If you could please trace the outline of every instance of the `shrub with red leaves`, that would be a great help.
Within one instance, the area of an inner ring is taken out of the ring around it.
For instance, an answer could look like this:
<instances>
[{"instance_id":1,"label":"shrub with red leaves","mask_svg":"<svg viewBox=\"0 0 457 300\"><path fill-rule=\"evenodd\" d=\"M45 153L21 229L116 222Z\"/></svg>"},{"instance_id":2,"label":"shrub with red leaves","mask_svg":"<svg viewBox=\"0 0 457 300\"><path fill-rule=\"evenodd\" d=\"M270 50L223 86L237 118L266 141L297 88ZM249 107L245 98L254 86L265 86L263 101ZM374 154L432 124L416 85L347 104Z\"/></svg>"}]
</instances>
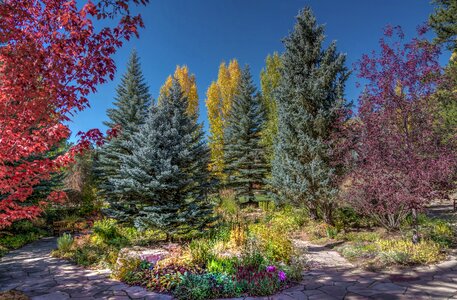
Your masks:
<instances>
[{"instance_id":1,"label":"shrub with red leaves","mask_svg":"<svg viewBox=\"0 0 457 300\"><path fill-rule=\"evenodd\" d=\"M433 96L441 79L441 70L438 59L440 51L438 47L419 37L404 43L404 35L399 27L388 27L385 33L386 37L380 40L380 53L373 52L372 56L364 55L358 64L359 77L368 81L361 96L358 116L352 123L353 136L348 140L356 141L352 159L353 168L350 174L350 186L346 194L347 200L359 211L374 218L382 225L389 229L398 228L402 220L413 211L421 210L431 199L442 195L451 188L457 164L456 153L447 145L442 143L442 137L436 126L440 119L436 111Z\"/></svg>"},{"instance_id":2,"label":"shrub with red leaves","mask_svg":"<svg viewBox=\"0 0 457 300\"><path fill-rule=\"evenodd\" d=\"M66 195L57 191L37 204L30 204L26 201L33 191L33 187L50 178L50 174L70 162L72 153L53 159L30 160L29 158L45 153L69 136L70 132L65 124L75 112L89 107L87 95L96 91L97 85L114 76L115 66L112 56L121 45L124 40L138 34L138 27L144 26L140 16L132 16L129 9L129 0L113 1L102 0L98 3L70 0L2 0L0 4L0 208L0 229L10 225L15 221L22 219L31 219L40 214L49 201L61 201ZM117 25L96 30L94 19L113 18L119 16ZM145 4L148 0L132 0L138 4ZM88 136L97 136L97 131L91 131Z\"/></svg>"}]
</instances>

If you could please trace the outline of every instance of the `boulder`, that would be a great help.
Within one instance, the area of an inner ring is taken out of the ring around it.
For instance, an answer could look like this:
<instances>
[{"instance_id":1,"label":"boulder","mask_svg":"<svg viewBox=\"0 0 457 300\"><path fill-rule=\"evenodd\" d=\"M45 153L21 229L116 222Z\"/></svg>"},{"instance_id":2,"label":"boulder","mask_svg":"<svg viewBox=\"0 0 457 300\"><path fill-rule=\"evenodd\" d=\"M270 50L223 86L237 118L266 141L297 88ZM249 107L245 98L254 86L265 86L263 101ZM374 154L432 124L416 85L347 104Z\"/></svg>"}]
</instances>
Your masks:
<instances>
[{"instance_id":1,"label":"boulder","mask_svg":"<svg viewBox=\"0 0 457 300\"><path fill-rule=\"evenodd\" d=\"M163 248L148 248L144 247L134 246L135 247L124 248L120 250L117 260L116 265L123 265L125 261L147 261L153 265L154 265L159 261L169 256L171 252Z\"/></svg>"}]
</instances>

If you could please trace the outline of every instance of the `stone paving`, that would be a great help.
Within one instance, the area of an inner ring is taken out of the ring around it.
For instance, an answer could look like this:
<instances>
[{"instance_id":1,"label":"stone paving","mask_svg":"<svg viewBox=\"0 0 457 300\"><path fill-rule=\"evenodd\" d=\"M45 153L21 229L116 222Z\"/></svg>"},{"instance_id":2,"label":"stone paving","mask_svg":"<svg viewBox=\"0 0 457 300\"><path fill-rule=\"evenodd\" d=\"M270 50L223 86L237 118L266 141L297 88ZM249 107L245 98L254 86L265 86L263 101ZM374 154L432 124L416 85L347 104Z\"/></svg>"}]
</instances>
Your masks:
<instances>
[{"instance_id":1,"label":"stone paving","mask_svg":"<svg viewBox=\"0 0 457 300\"><path fill-rule=\"evenodd\" d=\"M455 257L441 264L425 267L419 267L404 271L394 271L382 273L373 273L355 268L336 252L321 246L312 245L306 242L300 241L308 250L308 256L311 262L311 271L304 272L302 281L296 285L274 296L259 298L244 298L244 300L263 299L279 300L304 299L355 299L457 299L457 261ZM100 271L86 270L63 260L50 257L49 253L54 248L56 242L54 238L47 238L31 244L21 249L13 251L0 260L0 291L15 290L24 292L34 300L87 299L155 299L159 300L172 299L169 295L154 293L139 287L132 287L108 278L109 271Z\"/></svg>"},{"instance_id":2,"label":"stone paving","mask_svg":"<svg viewBox=\"0 0 457 300\"><path fill-rule=\"evenodd\" d=\"M280 300L303 299L380 299L457 299L457 261L454 257L447 261L437 265L418 267L406 270L394 270L381 273L374 273L355 268L343 258L335 251L313 245L308 245L310 260L317 257L322 264L311 262L313 266L310 271L304 273L303 280L296 286L284 291L279 295L271 297L271 299ZM333 264L332 261L338 261L338 264Z\"/></svg>"},{"instance_id":3,"label":"stone paving","mask_svg":"<svg viewBox=\"0 0 457 300\"><path fill-rule=\"evenodd\" d=\"M123 283L108 278L109 270L96 271L84 269L64 260L50 257L50 253L52 249L56 248L56 238L46 238L28 245L20 249L12 251L4 257L0 259L0 291L16 290L24 293L29 296L32 300L97 299L116 299L120 300L129 299L145 299L168 300L173 298L168 295L160 294L148 291L143 288L135 286L131 287Z\"/></svg>"}]
</instances>

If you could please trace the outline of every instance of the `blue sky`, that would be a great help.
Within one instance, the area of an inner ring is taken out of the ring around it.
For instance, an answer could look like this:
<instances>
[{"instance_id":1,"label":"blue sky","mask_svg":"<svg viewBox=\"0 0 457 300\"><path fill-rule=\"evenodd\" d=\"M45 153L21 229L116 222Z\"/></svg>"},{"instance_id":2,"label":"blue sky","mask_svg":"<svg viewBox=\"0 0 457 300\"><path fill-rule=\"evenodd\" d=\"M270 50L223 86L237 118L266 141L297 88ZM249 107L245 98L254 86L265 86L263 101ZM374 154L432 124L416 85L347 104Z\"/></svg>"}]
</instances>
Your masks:
<instances>
[{"instance_id":1,"label":"blue sky","mask_svg":"<svg viewBox=\"0 0 457 300\"><path fill-rule=\"evenodd\" d=\"M144 74L153 96L157 98L159 90L168 75L174 72L176 65L188 65L190 71L196 75L197 84L200 101L200 121L204 122L206 131L208 127L205 103L205 92L210 83L217 78L218 66L222 62L236 57L241 65L249 64L256 83L259 83L259 75L267 55L275 51L282 52L283 48L281 41L293 28L298 11L306 6L311 6L319 22L326 25L327 42L336 39L339 51L347 54L347 64L350 68L363 54L376 50L385 25L401 25L408 37L413 37L417 26L425 21L432 12L433 7L428 0L253 0L150 0L150 5L136 9L142 14L146 27L140 31L140 38L126 43L114 57L117 67L117 72L114 80L100 86L97 93L89 96L91 108L79 113L70 124L71 132L86 131L94 127L106 130L102 123L106 118L106 109L112 106L115 90L121 76L126 68L126 62L132 49L136 49L140 57ZM355 87L356 80L354 73L347 83L346 98L355 101L359 92ZM450 56L445 52L442 57L443 65Z\"/></svg>"}]
</instances>

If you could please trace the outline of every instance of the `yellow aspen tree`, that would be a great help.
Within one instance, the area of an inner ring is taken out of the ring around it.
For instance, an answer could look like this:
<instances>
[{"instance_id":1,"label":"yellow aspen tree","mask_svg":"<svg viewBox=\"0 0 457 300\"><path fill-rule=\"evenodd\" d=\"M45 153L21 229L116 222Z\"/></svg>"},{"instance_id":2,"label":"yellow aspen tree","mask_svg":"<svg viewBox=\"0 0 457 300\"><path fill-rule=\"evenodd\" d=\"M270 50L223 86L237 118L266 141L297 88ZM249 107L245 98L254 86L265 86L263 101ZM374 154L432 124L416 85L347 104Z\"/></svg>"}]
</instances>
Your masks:
<instances>
[{"instance_id":1,"label":"yellow aspen tree","mask_svg":"<svg viewBox=\"0 0 457 300\"><path fill-rule=\"evenodd\" d=\"M276 102L274 93L279 83L281 76L280 69L282 65L280 55L276 52L272 55L267 55L265 68L261 70L260 78L262 97L262 103L264 107L267 119L265 128L262 133L262 142L266 147L268 161L271 162L273 158L273 143L277 133L278 128L278 115Z\"/></svg>"},{"instance_id":2,"label":"yellow aspen tree","mask_svg":"<svg viewBox=\"0 0 457 300\"><path fill-rule=\"evenodd\" d=\"M232 105L234 96L237 90L241 77L241 70L237 61L233 58L227 66L223 61L219 68L218 77L216 81L211 83L207 91L206 97L207 95L206 103L210 128L210 133L209 144L211 152L211 161L209 167L210 171L218 178L223 179L224 161L223 157L224 155L223 151L224 139L225 122Z\"/></svg>"},{"instance_id":3,"label":"yellow aspen tree","mask_svg":"<svg viewBox=\"0 0 457 300\"><path fill-rule=\"evenodd\" d=\"M176 78L180 85L184 95L187 97L188 105L187 110L186 110L188 114L194 116L196 120L198 116L198 103L199 101L195 76L194 74L190 74L188 67L184 65L185 66L177 66L175 71L173 77ZM164 84L160 90L160 95L168 95L170 89L172 85L172 77L170 74L167 78ZM160 103L160 97L159 98L159 105Z\"/></svg>"}]
</instances>

